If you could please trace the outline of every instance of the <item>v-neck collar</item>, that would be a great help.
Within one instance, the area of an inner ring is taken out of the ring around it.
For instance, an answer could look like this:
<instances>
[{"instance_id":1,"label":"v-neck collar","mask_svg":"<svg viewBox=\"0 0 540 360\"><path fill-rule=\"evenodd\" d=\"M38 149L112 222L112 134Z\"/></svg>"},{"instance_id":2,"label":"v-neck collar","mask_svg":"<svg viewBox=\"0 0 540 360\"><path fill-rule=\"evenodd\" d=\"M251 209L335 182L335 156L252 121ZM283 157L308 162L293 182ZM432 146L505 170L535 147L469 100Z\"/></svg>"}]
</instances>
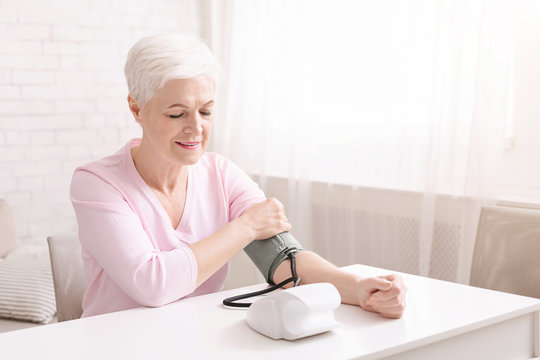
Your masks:
<instances>
[{"instance_id":1,"label":"v-neck collar","mask_svg":"<svg viewBox=\"0 0 540 360\"><path fill-rule=\"evenodd\" d=\"M168 225L170 229L179 232L189 232L189 220L192 206L193 190L195 181L194 180L194 173L191 166L188 167L187 188L183 214L178 225L175 229L170 221L169 215L166 212L158 198L141 176L135 166L131 153L131 149L141 143L141 138L135 138L130 140L125 148L124 156L125 156L127 165L139 187L157 210Z\"/></svg>"}]
</instances>

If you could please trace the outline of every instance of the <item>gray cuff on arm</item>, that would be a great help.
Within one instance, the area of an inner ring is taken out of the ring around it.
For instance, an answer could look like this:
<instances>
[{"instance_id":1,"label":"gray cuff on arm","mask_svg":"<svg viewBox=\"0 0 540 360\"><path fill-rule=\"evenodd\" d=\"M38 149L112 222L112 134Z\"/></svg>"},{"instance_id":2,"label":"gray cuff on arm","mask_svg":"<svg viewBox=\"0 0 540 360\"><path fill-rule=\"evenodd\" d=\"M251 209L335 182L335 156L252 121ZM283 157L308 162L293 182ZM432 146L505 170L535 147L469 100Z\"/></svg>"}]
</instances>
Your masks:
<instances>
[{"instance_id":1,"label":"gray cuff on arm","mask_svg":"<svg viewBox=\"0 0 540 360\"><path fill-rule=\"evenodd\" d=\"M297 253L304 250L301 244L288 232L284 232L264 240L255 240L243 249L259 270L269 284L274 285L273 279L274 273L278 266L287 258L289 253Z\"/></svg>"}]
</instances>

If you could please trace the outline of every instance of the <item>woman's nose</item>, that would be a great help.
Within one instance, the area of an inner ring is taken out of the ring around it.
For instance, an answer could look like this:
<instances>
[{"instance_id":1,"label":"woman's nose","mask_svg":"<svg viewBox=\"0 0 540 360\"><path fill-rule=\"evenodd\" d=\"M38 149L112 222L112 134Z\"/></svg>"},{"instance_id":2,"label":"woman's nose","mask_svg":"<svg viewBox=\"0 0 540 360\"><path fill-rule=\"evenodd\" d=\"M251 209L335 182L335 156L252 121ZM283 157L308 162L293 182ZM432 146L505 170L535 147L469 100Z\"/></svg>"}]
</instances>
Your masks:
<instances>
[{"instance_id":1,"label":"woman's nose","mask_svg":"<svg viewBox=\"0 0 540 360\"><path fill-rule=\"evenodd\" d=\"M202 120L201 116L197 113L196 113L189 117L189 121L186 125L184 131L187 135L188 134L200 135L203 131L202 126Z\"/></svg>"}]
</instances>

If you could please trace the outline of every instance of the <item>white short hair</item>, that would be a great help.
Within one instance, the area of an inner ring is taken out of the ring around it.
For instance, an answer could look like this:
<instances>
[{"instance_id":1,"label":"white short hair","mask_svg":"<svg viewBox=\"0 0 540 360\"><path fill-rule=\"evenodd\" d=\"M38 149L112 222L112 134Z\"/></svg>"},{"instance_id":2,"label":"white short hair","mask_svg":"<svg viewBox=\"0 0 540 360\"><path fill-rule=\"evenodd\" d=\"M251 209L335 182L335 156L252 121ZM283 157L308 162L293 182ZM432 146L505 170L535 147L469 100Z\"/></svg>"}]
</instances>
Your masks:
<instances>
[{"instance_id":1,"label":"white short hair","mask_svg":"<svg viewBox=\"0 0 540 360\"><path fill-rule=\"evenodd\" d=\"M124 70L129 91L142 109L148 101L167 81L174 79L182 79L206 77L211 77L216 84L219 79L220 67L210 50L202 41L194 37L178 34L159 34L143 38L133 45L128 54Z\"/></svg>"}]
</instances>

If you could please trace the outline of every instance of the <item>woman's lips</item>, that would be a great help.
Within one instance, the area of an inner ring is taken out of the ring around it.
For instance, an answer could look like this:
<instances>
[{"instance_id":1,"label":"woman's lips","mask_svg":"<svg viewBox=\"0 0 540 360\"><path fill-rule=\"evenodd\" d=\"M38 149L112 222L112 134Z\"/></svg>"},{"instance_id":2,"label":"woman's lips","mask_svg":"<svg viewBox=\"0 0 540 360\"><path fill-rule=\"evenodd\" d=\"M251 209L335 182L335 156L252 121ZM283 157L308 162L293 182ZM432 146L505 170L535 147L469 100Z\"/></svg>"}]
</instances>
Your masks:
<instances>
[{"instance_id":1,"label":"woman's lips","mask_svg":"<svg viewBox=\"0 0 540 360\"><path fill-rule=\"evenodd\" d=\"M188 150L194 150L199 148L201 143L199 142L176 142L176 144L177 144L181 147Z\"/></svg>"}]
</instances>

